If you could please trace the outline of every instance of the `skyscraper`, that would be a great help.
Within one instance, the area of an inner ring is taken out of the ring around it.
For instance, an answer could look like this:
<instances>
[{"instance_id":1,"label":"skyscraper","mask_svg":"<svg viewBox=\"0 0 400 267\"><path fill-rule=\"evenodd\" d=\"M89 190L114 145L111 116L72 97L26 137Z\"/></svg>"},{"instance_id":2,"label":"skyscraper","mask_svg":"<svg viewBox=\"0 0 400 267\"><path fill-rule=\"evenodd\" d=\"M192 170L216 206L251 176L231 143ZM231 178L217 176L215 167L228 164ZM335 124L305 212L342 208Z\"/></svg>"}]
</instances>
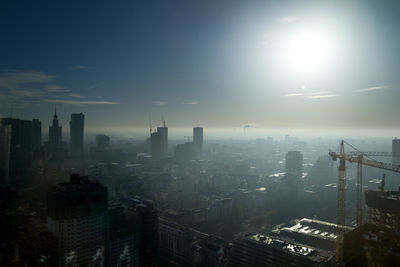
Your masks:
<instances>
[{"instance_id":1,"label":"skyscraper","mask_svg":"<svg viewBox=\"0 0 400 267\"><path fill-rule=\"evenodd\" d=\"M73 113L75 114L71 114L70 129L70 152L71 156L76 157L82 157L83 155L84 131L84 114L82 113Z\"/></svg>"},{"instance_id":2,"label":"skyscraper","mask_svg":"<svg viewBox=\"0 0 400 267\"><path fill-rule=\"evenodd\" d=\"M400 139L395 138L395 139L392 140L392 154L393 152L392 159L392 164L400 165Z\"/></svg>"},{"instance_id":3,"label":"skyscraper","mask_svg":"<svg viewBox=\"0 0 400 267\"><path fill-rule=\"evenodd\" d=\"M4 118L0 120L0 183L7 185L14 186L23 185L28 175L32 163L33 149L33 140L32 121L9 118Z\"/></svg>"},{"instance_id":4,"label":"skyscraper","mask_svg":"<svg viewBox=\"0 0 400 267\"><path fill-rule=\"evenodd\" d=\"M42 125L39 119L33 119L32 122L32 147L34 151L36 151L40 150L42 143L42 131L41 129Z\"/></svg>"},{"instance_id":5,"label":"skyscraper","mask_svg":"<svg viewBox=\"0 0 400 267\"><path fill-rule=\"evenodd\" d=\"M96 140L97 148L100 149L106 149L110 144L110 137L106 135L102 134L98 134L97 136L96 134Z\"/></svg>"},{"instance_id":6,"label":"skyscraper","mask_svg":"<svg viewBox=\"0 0 400 267\"><path fill-rule=\"evenodd\" d=\"M107 213L108 199L107 188L96 182L89 181L87 177L80 177L78 173L70 176L70 182L66 183L61 183L54 187L48 192L47 209L47 230L57 239L58 257L58 266L104 266L106 262L106 253L108 234L108 217Z\"/></svg>"},{"instance_id":7,"label":"skyscraper","mask_svg":"<svg viewBox=\"0 0 400 267\"><path fill-rule=\"evenodd\" d=\"M292 174L296 174L294 175L300 176L302 175L302 171L303 157L300 151L289 151L286 155L286 172Z\"/></svg>"},{"instance_id":8,"label":"skyscraper","mask_svg":"<svg viewBox=\"0 0 400 267\"><path fill-rule=\"evenodd\" d=\"M202 154L203 140L203 128L201 127L197 127L193 128L193 141L195 149L197 156L199 156Z\"/></svg>"},{"instance_id":9,"label":"skyscraper","mask_svg":"<svg viewBox=\"0 0 400 267\"><path fill-rule=\"evenodd\" d=\"M56 110L55 111L53 118L52 124L49 128L49 140L47 144L47 150L51 157L57 157L57 150L59 150L62 146L62 127L59 125Z\"/></svg>"},{"instance_id":10,"label":"skyscraper","mask_svg":"<svg viewBox=\"0 0 400 267\"><path fill-rule=\"evenodd\" d=\"M158 131L161 135L162 157L166 156L168 151L168 127L166 127L165 122L163 126L164 127L157 127L157 133Z\"/></svg>"},{"instance_id":11,"label":"skyscraper","mask_svg":"<svg viewBox=\"0 0 400 267\"><path fill-rule=\"evenodd\" d=\"M157 159L157 160L163 157L163 147L162 136L161 132L157 132L159 131L152 133L151 134L150 140L151 146L151 154L153 159Z\"/></svg>"}]
</instances>

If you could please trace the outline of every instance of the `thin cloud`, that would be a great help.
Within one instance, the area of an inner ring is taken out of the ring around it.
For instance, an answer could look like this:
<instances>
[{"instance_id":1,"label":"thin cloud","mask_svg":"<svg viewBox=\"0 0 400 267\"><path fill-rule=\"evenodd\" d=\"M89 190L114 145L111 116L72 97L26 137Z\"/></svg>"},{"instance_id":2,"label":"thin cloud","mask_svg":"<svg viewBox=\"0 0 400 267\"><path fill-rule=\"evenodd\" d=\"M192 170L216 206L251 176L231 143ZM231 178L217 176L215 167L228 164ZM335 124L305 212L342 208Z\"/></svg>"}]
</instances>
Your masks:
<instances>
[{"instance_id":1,"label":"thin cloud","mask_svg":"<svg viewBox=\"0 0 400 267\"><path fill-rule=\"evenodd\" d=\"M12 89L23 88L30 85L35 84L43 84L50 83L54 81L54 76L43 72L38 71L26 70L4 70L0 72L0 89Z\"/></svg>"},{"instance_id":2,"label":"thin cloud","mask_svg":"<svg viewBox=\"0 0 400 267\"><path fill-rule=\"evenodd\" d=\"M334 94L331 94L327 95L310 95L306 96L306 98L313 99L317 99L330 98L340 96L338 95Z\"/></svg>"},{"instance_id":3,"label":"thin cloud","mask_svg":"<svg viewBox=\"0 0 400 267\"><path fill-rule=\"evenodd\" d=\"M9 90L9 93L14 96L17 97L30 98L34 98L43 97L44 95L42 91L33 89L11 89L13 90Z\"/></svg>"},{"instance_id":4,"label":"thin cloud","mask_svg":"<svg viewBox=\"0 0 400 267\"><path fill-rule=\"evenodd\" d=\"M198 101L192 101L190 102L185 102L182 104L187 105L197 105L198 103Z\"/></svg>"},{"instance_id":5,"label":"thin cloud","mask_svg":"<svg viewBox=\"0 0 400 267\"><path fill-rule=\"evenodd\" d=\"M70 97L83 99L88 97L84 96L83 96L79 94L73 93L69 94Z\"/></svg>"},{"instance_id":6,"label":"thin cloud","mask_svg":"<svg viewBox=\"0 0 400 267\"><path fill-rule=\"evenodd\" d=\"M374 91L378 90L382 90L391 87L388 85L381 85L383 86L378 86L365 88L354 90L355 93L360 93Z\"/></svg>"},{"instance_id":7,"label":"thin cloud","mask_svg":"<svg viewBox=\"0 0 400 267\"><path fill-rule=\"evenodd\" d=\"M283 96L288 97L302 96L305 94L301 93L288 93L290 94L286 94Z\"/></svg>"},{"instance_id":8,"label":"thin cloud","mask_svg":"<svg viewBox=\"0 0 400 267\"><path fill-rule=\"evenodd\" d=\"M104 101L85 101L71 100L67 100L49 99L45 99L42 101L49 103L62 104L81 105L114 105L119 104L118 102Z\"/></svg>"},{"instance_id":9,"label":"thin cloud","mask_svg":"<svg viewBox=\"0 0 400 267\"><path fill-rule=\"evenodd\" d=\"M321 95L325 95L329 93L329 91L320 91L318 92L308 93L307 96Z\"/></svg>"},{"instance_id":10,"label":"thin cloud","mask_svg":"<svg viewBox=\"0 0 400 267\"><path fill-rule=\"evenodd\" d=\"M157 106L163 106L167 104L167 102L163 101L153 101L152 103Z\"/></svg>"},{"instance_id":11,"label":"thin cloud","mask_svg":"<svg viewBox=\"0 0 400 267\"><path fill-rule=\"evenodd\" d=\"M76 66L71 66L70 69L73 70L81 70L94 69L94 68L93 66L79 65L74 65Z\"/></svg>"},{"instance_id":12,"label":"thin cloud","mask_svg":"<svg viewBox=\"0 0 400 267\"><path fill-rule=\"evenodd\" d=\"M59 93L69 92L70 90L64 88L64 87L57 85L46 85L43 87L46 91L50 92Z\"/></svg>"},{"instance_id":13,"label":"thin cloud","mask_svg":"<svg viewBox=\"0 0 400 267\"><path fill-rule=\"evenodd\" d=\"M289 24L287 23L292 23L296 21L297 21L297 17L291 16L286 16L284 17L278 18L277 21L278 23Z\"/></svg>"}]
</instances>

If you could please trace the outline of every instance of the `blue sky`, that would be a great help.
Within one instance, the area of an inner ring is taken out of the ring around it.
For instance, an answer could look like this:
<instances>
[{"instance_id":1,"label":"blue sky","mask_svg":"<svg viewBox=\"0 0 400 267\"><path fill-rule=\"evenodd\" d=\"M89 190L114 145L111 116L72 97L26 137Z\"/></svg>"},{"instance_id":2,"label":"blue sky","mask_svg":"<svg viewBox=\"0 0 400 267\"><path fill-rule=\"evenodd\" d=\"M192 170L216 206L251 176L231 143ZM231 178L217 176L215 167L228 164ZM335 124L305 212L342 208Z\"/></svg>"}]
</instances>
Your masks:
<instances>
[{"instance_id":1,"label":"blue sky","mask_svg":"<svg viewBox=\"0 0 400 267\"><path fill-rule=\"evenodd\" d=\"M7 116L12 105L14 116L27 119L38 116L46 126L50 121L56 103L62 122L66 127L70 112L85 112L87 127L147 127L149 115L158 123L163 115L171 127L187 127L201 125L208 127L242 127L248 125L265 128L287 127L356 128L399 128L399 89L400 5L395 1L177 1L1 1L0 6L0 115ZM285 38L304 29L317 29L328 37L330 63L309 74L301 69L309 58L303 58L298 69L283 63L285 56Z\"/></svg>"}]
</instances>

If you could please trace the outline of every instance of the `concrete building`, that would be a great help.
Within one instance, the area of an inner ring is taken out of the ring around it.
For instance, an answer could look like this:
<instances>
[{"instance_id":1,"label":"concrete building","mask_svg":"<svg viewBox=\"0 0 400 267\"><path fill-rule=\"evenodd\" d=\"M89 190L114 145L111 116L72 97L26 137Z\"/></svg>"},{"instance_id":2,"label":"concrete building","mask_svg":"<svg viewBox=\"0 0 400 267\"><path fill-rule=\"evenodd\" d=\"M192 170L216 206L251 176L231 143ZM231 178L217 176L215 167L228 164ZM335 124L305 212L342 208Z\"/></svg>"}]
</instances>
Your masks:
<instances>
[{"instance_id":1,"label":"concrete building","mask_svg":"<svg viewBox=\"0 0 400 267\"><path fill-rule=\"evenodd\" d=\"M395 138L395 139L392 140L392 154L393 152L392 160L392 164L400 165L400 139Z\"/></svg>"},{"instance_id":2,"label":"concrete building","mask_svg":"<svg viewBox=\"0 0 400 267\"><path fill-rule=\"evenodd\" d=\"M71 114L70 129L70 155L74 157L83 157L84 151L84 121L85 117L83 113L74 113L76 114Z\"/></svg>"},{"instance_id":3,"label":"concrete building","mask_svg":"<svg viewBox=\"0 0 400 267\"><path fill-rule=\"evenodd\" d=\"M202 155L203 143L203 128L201 127L196 127L194 128L193 129L193 142L196 153L198 157Z\"/></svg>"},{"instance_id":4,"label":"concrete building","mask_svg":"<svg viewBox=\"0 0 400 267\"><path fill-rule=\"evenodd\" d=\"M53 159L61 159L66 157L67 155L66 143L62 141L62 127L59 123L56 111L56 109L53 118L52 125L49 126L49 140L45 145L47 152L49 157Z\"/></svg>"},{"instance_id":5,"label":"concrete building","mask_svg":"<svg viewBox=\"0 0 400 267\"><path fill-rule=\"evenodd\" d=\"M158 160L164 157L163 148L163 141L161 132L157 132L151 133L150 141L151 149L151 154L153 159Z\"/></svg>"},{"instance_id":6,"label":"concrete building","mask_svg":"<svg viewBox=\"0 0 400 267\"><path fill-rule=\"evenodd\" d=\"M47 230L57 239L58 261L58 266L104 266L106 262L106 252L108 236L108 226L107 207L108 199L107 188L96 182L89 181L87 177L81 177L77 174L70 176L70 182L66 183L61 183L49 190L47 204Z\"/></svg>"},{"instance_id":7,"label":"concrete building","mask_svg":"<svg viewBox=\"0 0 400 267\"><path fill-rule=\"evenodd\" d=\"M139 262L139 250L138 246L139 240L139 234L137 230L137 222L132 219L127 217L124 211L124 208L119 206L120 207L114 207L109 209L110 230L109 234L108 251L108 266L121 266L134 267L138 266Z\"/></svg>"},{"instance_id":8,"label":"concrete building","mask_svg":"<svg viewBox=\"0 0 400 267\"><path fill-rule=\"evenodd\" d=\"M164 127L157 127L157 133L158 131L161 135L161 140L162 152L162 156L165 157L167 155L168 151L168 127L165 126L165 122L163 126Z\"/></svg>"},{"instance_id":9,"label":"concrete building","mask_svg":"<svg viewBox=\"0 0 400 267\"><path fill-rule=\"evenodd\" d=\"M16 119L14 118L4 118L0 120L0 183L4 185L13 186L19 186L25 183L32 164L33 154L33 130L32 121Z\"/></svg>"},{"instance_id":10,"label":"concrete building","mask_svg":"<svg viewBox=\"0 0 400 267\"><path fill-rule=\"evenodd\" d=\"M96 142L97 148L101 149L105 149L109 147L110 143L110 137L106 135L102 134L98 134L97 136L96 134Z\"/></svg>"},{"instance_id":11,"label":"concrete building","mask_svg":"<svg viewBox=\"0 0 400 267\"><path fill-rule=\"evenodd\" d=\"M39 151L42 145L42 126L41 121L37 119L33 119L32 122L32 147L33 151Z\"/></svg>"},{"instance_id":12,"label":"concrete building","mask_svg":"<svg viewBox=\"0 0 400 267\"><path fill-rule=\"evenodd\" d=\"M297 151L289 151L286 155L286 171L287 173L296 175L301 177L302 173L303 156L302 156L301 152Z\"/></svg>"},{"instance_id":13,"label":"concrete building","mask_svg":"<svg viewBox=\"0 0 400 267\"><path fill-rule=\"evenodd\" d=\"M334 253L324 250L301 244L289 239L258 233L242 233L234 240L231 252L231 266L285 266L336 266Z\"/></svg>"}]
</instances>

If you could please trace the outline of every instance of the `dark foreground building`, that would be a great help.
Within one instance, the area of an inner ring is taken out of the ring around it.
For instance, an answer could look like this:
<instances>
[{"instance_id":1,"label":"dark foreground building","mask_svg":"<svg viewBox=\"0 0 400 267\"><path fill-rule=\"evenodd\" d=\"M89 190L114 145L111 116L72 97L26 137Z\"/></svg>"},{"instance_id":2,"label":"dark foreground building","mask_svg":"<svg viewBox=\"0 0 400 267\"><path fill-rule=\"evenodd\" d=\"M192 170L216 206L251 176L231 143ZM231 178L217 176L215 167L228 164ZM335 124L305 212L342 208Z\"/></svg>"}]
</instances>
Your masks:
<instances>
[{"instance_id":1,"label":"dark foreground building","mask_svg":"<svg viewBox=\"0 0 400 267\"><path fill-rule=\"evenodd\" d=\"M57 239L58 259L59 266L104 266L105 262L108 234L107 202L108 202L107 188L96 182L89 181L87 177L81 177L77 174L70 176L70 182L66 183L61 183L51 189L48 194L47 209L47 230Z\"/></svg>"},{"instance_id":2,"label":"dark foreground building","mask_svg":"<svg viewBox=\"0 0 400 267\"><path fill-rule=\"evenodd\" d=\"M261 266L330 266L335 266L335 258L334 253L328 251L297 243L289 239L273 237L271 236L258 233L245 233L235 239L233 245L231 252L231 266L243 267L246 266L252 267Z\"/></svg>"}]
</instances>

